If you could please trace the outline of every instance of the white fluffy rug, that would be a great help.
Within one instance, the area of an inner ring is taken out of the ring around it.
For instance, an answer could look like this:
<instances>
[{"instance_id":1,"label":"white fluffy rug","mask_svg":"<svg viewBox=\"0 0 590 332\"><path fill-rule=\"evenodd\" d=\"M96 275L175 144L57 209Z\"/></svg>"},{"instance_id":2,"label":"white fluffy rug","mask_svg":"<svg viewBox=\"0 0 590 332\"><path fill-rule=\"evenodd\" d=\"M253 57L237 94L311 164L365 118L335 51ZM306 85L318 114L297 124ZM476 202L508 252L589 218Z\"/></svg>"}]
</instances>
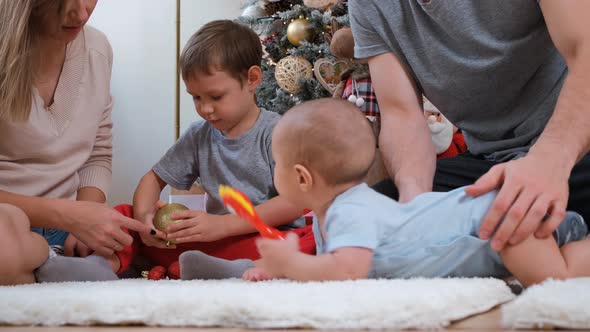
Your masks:
<instances>
[{"instance_id":1,"label":"white fluffy rug","mask_svg":"<svg viewBox=\"0 0 590 332\"><path fill-rule=\"evenodd\" d=\"M538 285L526 289L518 298L502 307L503 326L510 328L528 329L533 328L553 328L590 329L590 278L579 278L564 281L550 280Z\"/></svg>"},{"instance_id":2,"label":"white fluffy rug","mask_svg":"<svg viewBox=\"0 0 590 332\"><path fill-rule=\"evenodd\" d=\"M153 326L232 327L259 328L289 328L293 327L327 329L348 328L374 329L379 328L405 329L412 328L440 328L448 325L453 321L486 311L515 297L503 281L492 279L424 279L402 280L371 280L317 283L299 283L280 280L268 282L250 283L235 279L219 281L171 281L125 280L112 282L90 283L39 284L11 287L0 287L0 324L19 325L36 325L143 324Z\"/></svg>"}]
</instances>

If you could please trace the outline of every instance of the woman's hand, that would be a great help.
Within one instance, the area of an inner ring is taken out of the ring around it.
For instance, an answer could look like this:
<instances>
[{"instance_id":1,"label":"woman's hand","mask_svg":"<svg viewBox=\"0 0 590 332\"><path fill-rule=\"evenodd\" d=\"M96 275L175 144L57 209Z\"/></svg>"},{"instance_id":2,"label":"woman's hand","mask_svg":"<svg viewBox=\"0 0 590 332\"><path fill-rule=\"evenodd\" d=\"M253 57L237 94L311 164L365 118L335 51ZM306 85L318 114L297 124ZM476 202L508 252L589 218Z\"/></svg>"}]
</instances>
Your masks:
<instances>
[{"instance_id":1,"label":"woman's hand","mask_svg":"<svg viewBox=\"0 0 590 332\"><path fill-rule=\"evenodd\" d=\"M81 241L98 254L104 256L110 256L116 251L121 251L126 246L132 244L132 237L122 229L124 227L136 231L141 234L149 234L152 229L152 227L134 219L126 217L115 210L101 203L80 201L65 201L60 208L60 216L64 219L67 229L73 236Z\"/></svg>"}]
</instances>

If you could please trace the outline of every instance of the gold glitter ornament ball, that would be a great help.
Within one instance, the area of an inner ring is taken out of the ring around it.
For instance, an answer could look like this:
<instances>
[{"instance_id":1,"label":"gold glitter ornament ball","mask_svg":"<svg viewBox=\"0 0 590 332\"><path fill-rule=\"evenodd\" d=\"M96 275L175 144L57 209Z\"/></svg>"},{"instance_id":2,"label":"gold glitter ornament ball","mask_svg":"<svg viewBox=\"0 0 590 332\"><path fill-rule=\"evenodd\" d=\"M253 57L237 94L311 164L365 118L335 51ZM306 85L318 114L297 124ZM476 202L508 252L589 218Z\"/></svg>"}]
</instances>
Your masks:
<instances>
[{"instance_id":1,"label":"gold glitter ornament ball","mask_svg":"<svg viewBox=\"0 0 590 332\"><path fill-rule=\"evenodd\" d=\"M287 37L290 43L295 46L299 46L303 41L310 41L314 35L313 30L309 21L305 17L301 17L294 20L288 25L287 30Z\"/></svg>"},{"instance_id":2,"label":"gold glitter ornament ball","mask_svg":"<svg viewBox=\"0 0 590 332\"><path fill-rule=\"evenodd\" d=\"M154 217L153 222L155 228L165 233L166 233L166 228L170 225L179 221L180 220L175 220L171 218L172 214L176 212L181 211L190 210L186 206L176 203L172 203L166 205L159 209Z\"/></svg>"}]
</instances>

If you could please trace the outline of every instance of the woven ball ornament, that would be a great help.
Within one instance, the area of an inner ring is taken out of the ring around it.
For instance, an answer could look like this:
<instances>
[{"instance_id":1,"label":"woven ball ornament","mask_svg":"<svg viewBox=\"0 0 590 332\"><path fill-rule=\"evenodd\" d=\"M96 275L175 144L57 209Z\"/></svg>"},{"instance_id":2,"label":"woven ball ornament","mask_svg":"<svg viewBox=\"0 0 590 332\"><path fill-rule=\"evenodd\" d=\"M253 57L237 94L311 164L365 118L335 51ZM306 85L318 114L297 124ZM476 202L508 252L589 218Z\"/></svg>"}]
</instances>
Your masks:
<instances>
[{"instance_id":1,"label":"woven ball ornament","mask_svg":"<svg viewBox=\"0 0 590 332\"><path fill-rule=\"evenodd\" d=\"M311 63L303 57L295 56L287 56L279 61L275 69L275 78L279 86L284 90L290 93L297 93L300 88L298 82L301 79L312 79L313 68Z\"/></svg>"}]
</instances>

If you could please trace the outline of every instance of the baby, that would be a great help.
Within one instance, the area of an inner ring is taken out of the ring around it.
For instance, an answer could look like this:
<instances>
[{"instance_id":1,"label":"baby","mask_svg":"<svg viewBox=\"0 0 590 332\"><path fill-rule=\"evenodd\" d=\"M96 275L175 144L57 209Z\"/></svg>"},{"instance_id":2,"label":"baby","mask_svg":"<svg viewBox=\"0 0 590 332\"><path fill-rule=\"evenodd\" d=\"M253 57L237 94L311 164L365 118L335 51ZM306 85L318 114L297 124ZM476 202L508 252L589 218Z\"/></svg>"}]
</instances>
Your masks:
<instances>
[{"instance_id":1,"label":"baby","mask_svg":"<svg viewBox=\"0 0 590 332\"><path fill-rule=\"evenodd\" d=\"M280 195L298 207L310 207L316 215L313 226L317 250L316 256L300 253L297 238L289 235L285 240L260 239L257 244L262 259L252 263L242 276L248 280L262 280L272 278L288 278L298 280L337 280L367 278L452 277L505 277L512 274L525 286L540 282L548 278L560 279L590 275L590 239L585 238L587 229L582 217L574 213L569 213L553 238L539 239L532 236L521 243L507 247L498 253L492 250L488 241L479 239L477 234L481 221L498 193L494 192L475 198L468 196L462 188L446 193L424 193L408 203L401 204L372 190L363 181L374 158L375 139L369 124L360 112L348 102L332 99L324 99L304 103L288 111L273 130L272 149L276 164L274 180L276 188ZM246 263L224 261L226 265L239 264L245 268Z\"/></svg>"}]
</instances>

